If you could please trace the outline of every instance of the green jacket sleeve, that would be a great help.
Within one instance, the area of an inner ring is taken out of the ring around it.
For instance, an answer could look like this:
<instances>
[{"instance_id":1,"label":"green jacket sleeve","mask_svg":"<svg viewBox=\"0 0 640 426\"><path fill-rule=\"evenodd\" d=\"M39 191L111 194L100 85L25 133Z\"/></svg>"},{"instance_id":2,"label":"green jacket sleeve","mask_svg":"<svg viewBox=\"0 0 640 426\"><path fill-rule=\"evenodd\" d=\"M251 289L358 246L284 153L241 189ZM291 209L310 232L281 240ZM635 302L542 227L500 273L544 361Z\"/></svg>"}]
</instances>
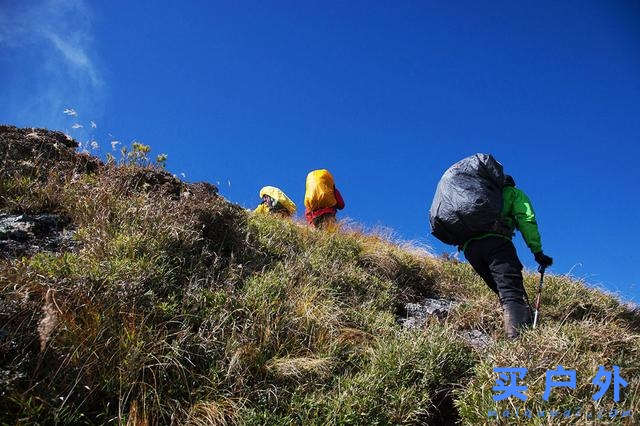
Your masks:
<instances>
[{"instance_id":1,"label":"green jacket sleeve","mask_svg":"<svg viewBox=\"0 0 640 426\"><path fill-rule=\"evenodd\" d=\"M512 210L516 223L517 228L520 230L527 245L534 254L542 251L541 237L540 236L534 211L529 197L522 191L514 187L515 195L513 202Z\"/></svg>"}]
</instances>

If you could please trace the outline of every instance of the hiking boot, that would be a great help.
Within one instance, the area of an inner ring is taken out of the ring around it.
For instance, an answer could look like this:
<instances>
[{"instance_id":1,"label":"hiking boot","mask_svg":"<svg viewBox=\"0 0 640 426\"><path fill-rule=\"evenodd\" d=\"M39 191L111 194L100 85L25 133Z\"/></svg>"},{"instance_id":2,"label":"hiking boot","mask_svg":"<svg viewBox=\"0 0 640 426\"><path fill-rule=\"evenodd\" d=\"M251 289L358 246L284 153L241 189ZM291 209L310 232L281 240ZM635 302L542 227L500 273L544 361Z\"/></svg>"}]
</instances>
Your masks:
<instances>
[{"instance_id":1,"label":"hiking boot","mask_svg":"<svg viewBox=\"0 0 640 426\"><path fill-rule=\"evenodd\" d=\"M515 302L512 302L503 304L503 316L505 333L507 337L511 339L519 337L521 327L522 328L531 325L532 321L531 313L529 308L527 305Z\"/></svg>"}]
</instances>

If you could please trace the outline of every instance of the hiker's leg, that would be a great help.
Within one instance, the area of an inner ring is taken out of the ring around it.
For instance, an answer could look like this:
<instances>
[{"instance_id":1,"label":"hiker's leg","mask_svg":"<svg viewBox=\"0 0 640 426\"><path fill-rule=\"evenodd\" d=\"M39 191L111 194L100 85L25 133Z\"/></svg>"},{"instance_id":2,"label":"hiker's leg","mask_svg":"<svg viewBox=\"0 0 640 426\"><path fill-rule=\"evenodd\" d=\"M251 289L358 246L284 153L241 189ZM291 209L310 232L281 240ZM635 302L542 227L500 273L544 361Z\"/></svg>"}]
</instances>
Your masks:
<instances>
[{"instance_id":1,"label":"hiker's leg","mask_svg":"<svg viewBox=\"0 0 640 426\"><path fill-rule=\"evenodd\" d=\"M313 220L314 228L326 230L336 225L336 219L335 214L328 213L322 215L318 217Z\"/></svg>"},{"instance_id":2,"label":"hiker's leg","mask_svg":"<svg viewBox=\"0 0 640 426\"><path fill-rule=\"evenodd\" d=\"M469 242L464 252L465 257L479 276L482 278L487 285L494 293L498 294L498 290L487 261L487 254L483 242L484 238L480 240L476 240Z\"/></svg>"},{"instance_id":3,"label":"hiker's leg","mask_svg":"<svg viewBox=\"0 0 640 426\"><path fill-rule=\"evenodd\" d=\"M333 232L337 230L337 221L335 213L333 214L327 214L325 220L324 218L324 223L323 228L328 231L332 231Z\"/></svg>"},{"instance_id":4,"label":"hiker's leg","mask_svg":"<svg viewBox=\"0 0 640 426\"><path fill-rule=\"evenodd\" d=\"M490 259L489 265L493 278L496 283L500 299L504 312L504 320L505 330L507 337L514 338L518 336L520 328L530 325L532 321L530 309L523 284L522 265L517 256L516 250L512 242L501 238L497 237L492 240L492 246L489 252Z\"/></svg>"}]
</instances>

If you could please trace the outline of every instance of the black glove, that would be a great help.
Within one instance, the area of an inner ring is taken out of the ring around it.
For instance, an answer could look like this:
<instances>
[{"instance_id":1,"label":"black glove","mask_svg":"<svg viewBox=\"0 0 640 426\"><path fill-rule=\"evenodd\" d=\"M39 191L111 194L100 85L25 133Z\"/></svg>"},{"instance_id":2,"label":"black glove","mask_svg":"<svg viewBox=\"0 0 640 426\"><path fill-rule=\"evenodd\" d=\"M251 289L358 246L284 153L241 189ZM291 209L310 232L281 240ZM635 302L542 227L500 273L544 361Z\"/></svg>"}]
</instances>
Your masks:
<instances>
[{"instance_id":1,"label":"black glove","mask_svg":"<svg viewBox=\"0 0 640 426\"><path fill-rule=\"evenodd\" d=\"M553 262L552 258L546 255L541 251L534 255L536 261L541 267L545 268L551 266Z\"/></svg>"}]
</instances>

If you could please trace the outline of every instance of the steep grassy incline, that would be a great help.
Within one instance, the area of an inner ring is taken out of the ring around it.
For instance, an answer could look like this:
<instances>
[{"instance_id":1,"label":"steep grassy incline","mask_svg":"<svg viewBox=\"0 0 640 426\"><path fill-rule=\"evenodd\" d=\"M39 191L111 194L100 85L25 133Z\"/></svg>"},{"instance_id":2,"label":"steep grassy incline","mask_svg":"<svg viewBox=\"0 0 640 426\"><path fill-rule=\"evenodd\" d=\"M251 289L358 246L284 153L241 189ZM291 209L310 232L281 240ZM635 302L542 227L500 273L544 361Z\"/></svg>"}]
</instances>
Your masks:
<instances>
[{"instance_id":1,"label":"steep grassy incline","mask_svg":"<svg viewBox=\"0 0 640 426\"><path fill-rule=\"evenodd\" d=\"M105 164L88 155L75 153L75 143L59 133L0 125L0 214L48 215L73 235L73 243L25 254L7 251L0 258L0 423L128 424L408 424L487 423L487 411L513 408L607 410L615 407L640 412L640 317L609 296L563 276L547 277L541 325L515 341L502 340L501 315L496 298L466 264L434 257L379 235L366 234L350 227L337 232L320 232L289 220L253 214L224 200L210 184L186 184L146 160L145 152L126 153L122 161ZM429 297L449 298L460 302L446 318L432 317L421 330L405 330L399 323L405 304ZM494 366L528 367L529 400L493 402ZM599 365L618 365L628 384L616 405L611 389L598 403L590 399L596 388L590 383ZM560 365L577 370L577 389L555 389L548 403L541 400L546 370ZM467 330L482 330L496 340L484 349L471 348L461 336ZM536 276L526 276L528 293L535 294ZM568 421L544 419L526 420L538 424ZM0 240L14 238L6 231Z\"/></svg>"}]
</instances>

